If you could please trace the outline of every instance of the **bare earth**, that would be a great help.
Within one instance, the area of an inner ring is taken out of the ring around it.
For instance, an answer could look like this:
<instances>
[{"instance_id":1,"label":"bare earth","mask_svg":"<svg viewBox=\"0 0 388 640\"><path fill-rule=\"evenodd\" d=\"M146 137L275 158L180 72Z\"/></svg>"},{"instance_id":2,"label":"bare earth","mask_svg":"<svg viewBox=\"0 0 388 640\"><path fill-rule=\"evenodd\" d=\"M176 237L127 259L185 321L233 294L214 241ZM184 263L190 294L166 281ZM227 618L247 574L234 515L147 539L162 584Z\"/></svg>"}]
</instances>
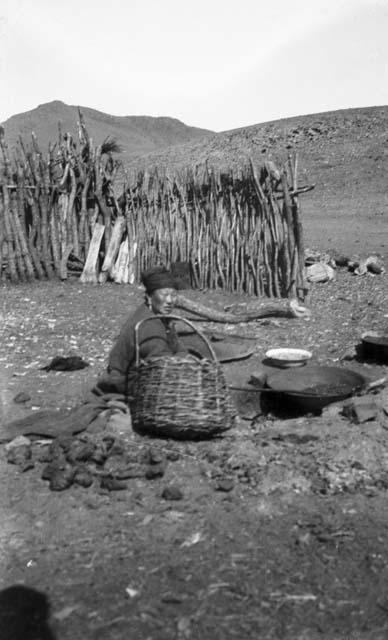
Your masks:
<instances>
[{"instance_id":1,"label":"bare earth","mask_svg":"<svg viewBox=\"0 0 388 640\"><path fill-rule=\"evenodd\" d=\"M51 492L41 476L42 463L23 473L15 466L6 463L4 446L0 446L1 508L0 588L20 583L46 593L51 605L50 626L57 640L99 639L176 640L282 639L291 640L384 640L388 633L388 603L386 589L388 574L388 430L382 411L377 419L358 426L333 412L320 416L263 416L254 422L242 419L238 428L215 441L188 443L151 439L129 433L130 450L139 454L151 446L168 458L164 478L131 478L125 491L100 490L97 480L90 488L74 487L62 492ZM66 407L78 405L105 366L107 354L126 314L142 300L140 288L119 285L83 286L77 280L1 288L2 339L0 349L3 422L43 408ZM225 327L221 329L255 338L255 353L249 359L223 366L230 383L241 385L261 370L264 353L270 347L289 345L312 349L315 363L341 365L363 373L371 379L387 374L387 366L338 360L358 343L360 334L367 329L388 329L386 275L356 277L340 270L335 282L313 286L307 303L313 312L310 320L277 319ZM92 365L82 371L49 373L39 369L57 355L79 354ZM232 302L248 303L247 299L216 293L191 291L186 295L221 309ZM179 485L184 497L176 502L162 498L162 490L169 484ZM32 397L25 405L15 404L12 399L22 390ZM385 391L372 398L388 403ZM220 330L209 322L205 327Z\"/></svg>"}]
</instances>

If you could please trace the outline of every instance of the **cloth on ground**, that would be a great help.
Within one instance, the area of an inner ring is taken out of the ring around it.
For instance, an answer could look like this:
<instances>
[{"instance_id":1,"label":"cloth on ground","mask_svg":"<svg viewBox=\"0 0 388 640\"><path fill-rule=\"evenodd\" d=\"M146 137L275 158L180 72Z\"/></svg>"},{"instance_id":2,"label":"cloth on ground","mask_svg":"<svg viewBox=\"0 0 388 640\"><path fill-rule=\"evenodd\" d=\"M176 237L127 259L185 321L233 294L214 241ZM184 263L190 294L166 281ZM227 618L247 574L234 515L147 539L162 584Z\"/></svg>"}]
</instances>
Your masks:
<instances>
[{"instance_id":1,"label":"cloth on ground","mask_svg":"<svg viewBox=\"0 0 388 640\"><path fill-rule=\"evenodd\" d=\"M20 435L29 436L51 437L54 438L63 435L73 435L81 432L87 430L101 413L112 408L112 402L119 403L125 403L124 396L117 394L104 394L97 396L91 392L84 403L72 409L58 410L44 410L30 414L21 419L10 422L0 426L0 444L7 442Z\"/></svg>"}]
</instances>

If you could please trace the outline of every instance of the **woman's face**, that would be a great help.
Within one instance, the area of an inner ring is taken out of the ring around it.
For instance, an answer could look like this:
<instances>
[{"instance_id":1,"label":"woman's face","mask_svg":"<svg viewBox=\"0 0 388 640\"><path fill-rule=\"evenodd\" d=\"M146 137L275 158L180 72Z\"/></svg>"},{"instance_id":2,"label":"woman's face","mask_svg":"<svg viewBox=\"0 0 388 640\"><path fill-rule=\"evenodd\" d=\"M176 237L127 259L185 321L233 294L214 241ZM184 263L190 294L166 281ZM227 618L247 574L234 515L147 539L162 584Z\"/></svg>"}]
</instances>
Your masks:
<instances>
[{"instance_id":1,"label":"woman's face","mask_svg":"<svg viewBox=\"0 0 388 640\"><path fill-rule=\"evenodd\" d=\"M176 297L176 290L172 288L164 288L162 289L157 289L149 295L149 298L152 310L155 314L159 314L168 315L172 313L175 305Z\"/></svg>"}]
</instances>

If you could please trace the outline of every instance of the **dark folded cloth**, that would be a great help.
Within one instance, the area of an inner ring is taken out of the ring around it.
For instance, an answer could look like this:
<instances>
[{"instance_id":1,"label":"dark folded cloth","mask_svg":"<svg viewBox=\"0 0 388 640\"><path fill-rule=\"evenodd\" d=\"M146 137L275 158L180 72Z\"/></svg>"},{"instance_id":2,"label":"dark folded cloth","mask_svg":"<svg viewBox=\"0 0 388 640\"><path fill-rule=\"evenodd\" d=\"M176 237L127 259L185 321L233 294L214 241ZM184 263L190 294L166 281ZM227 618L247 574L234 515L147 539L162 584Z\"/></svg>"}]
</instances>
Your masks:
<instances>
[{"instance_id":1,"label":"dark folded cloth","mask_svg":"<svg viewBox=\"0 0 388 640\"><path fill-rule=\"evenodd\" d=\"M47 366L41 367L42 370L49 371L72 371L82 369L87 367L90 365L79 356L73 356L67 357L59 356L55 356Z\"/></svg>"},{"instance_id":2,"label":"dark folded cloth","mask_svg":"<svg viewBox=\"0 0 388 640\"><path fill-rule=\"evenodd\" d=\"M106 400L103 396L98 399L95 395L93 400L92 397L85 403L72 409L60 410L44 410L33 413L23 418L8 423L0 427L0 443L7 442L20 435L29 436L37 436L50 437L54 438L60 435L70 435L82 432L96 419L99 414L107 408Z\"/></svg>"}]
</instances>

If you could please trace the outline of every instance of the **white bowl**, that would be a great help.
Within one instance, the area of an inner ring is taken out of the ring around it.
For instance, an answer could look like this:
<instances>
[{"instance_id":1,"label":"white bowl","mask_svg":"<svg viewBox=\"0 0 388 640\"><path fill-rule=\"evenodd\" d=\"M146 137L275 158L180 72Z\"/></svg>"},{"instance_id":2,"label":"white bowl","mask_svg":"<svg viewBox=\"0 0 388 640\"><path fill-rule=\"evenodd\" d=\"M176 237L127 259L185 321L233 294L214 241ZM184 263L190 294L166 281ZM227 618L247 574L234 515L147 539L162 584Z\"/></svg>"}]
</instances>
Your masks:
<instances>
[{"instance_id":1,"label":"white bowl","mask_svg":"<svg viewBox=\"0 0 388 640\"><path fill-rule=\"evenodd\" d=\"M284 368L302 366L312 357L312 353L306 350L293 348L275 348L267 351L265 355L270 362L276 366Z\"/></svg>"}]
</instances>

